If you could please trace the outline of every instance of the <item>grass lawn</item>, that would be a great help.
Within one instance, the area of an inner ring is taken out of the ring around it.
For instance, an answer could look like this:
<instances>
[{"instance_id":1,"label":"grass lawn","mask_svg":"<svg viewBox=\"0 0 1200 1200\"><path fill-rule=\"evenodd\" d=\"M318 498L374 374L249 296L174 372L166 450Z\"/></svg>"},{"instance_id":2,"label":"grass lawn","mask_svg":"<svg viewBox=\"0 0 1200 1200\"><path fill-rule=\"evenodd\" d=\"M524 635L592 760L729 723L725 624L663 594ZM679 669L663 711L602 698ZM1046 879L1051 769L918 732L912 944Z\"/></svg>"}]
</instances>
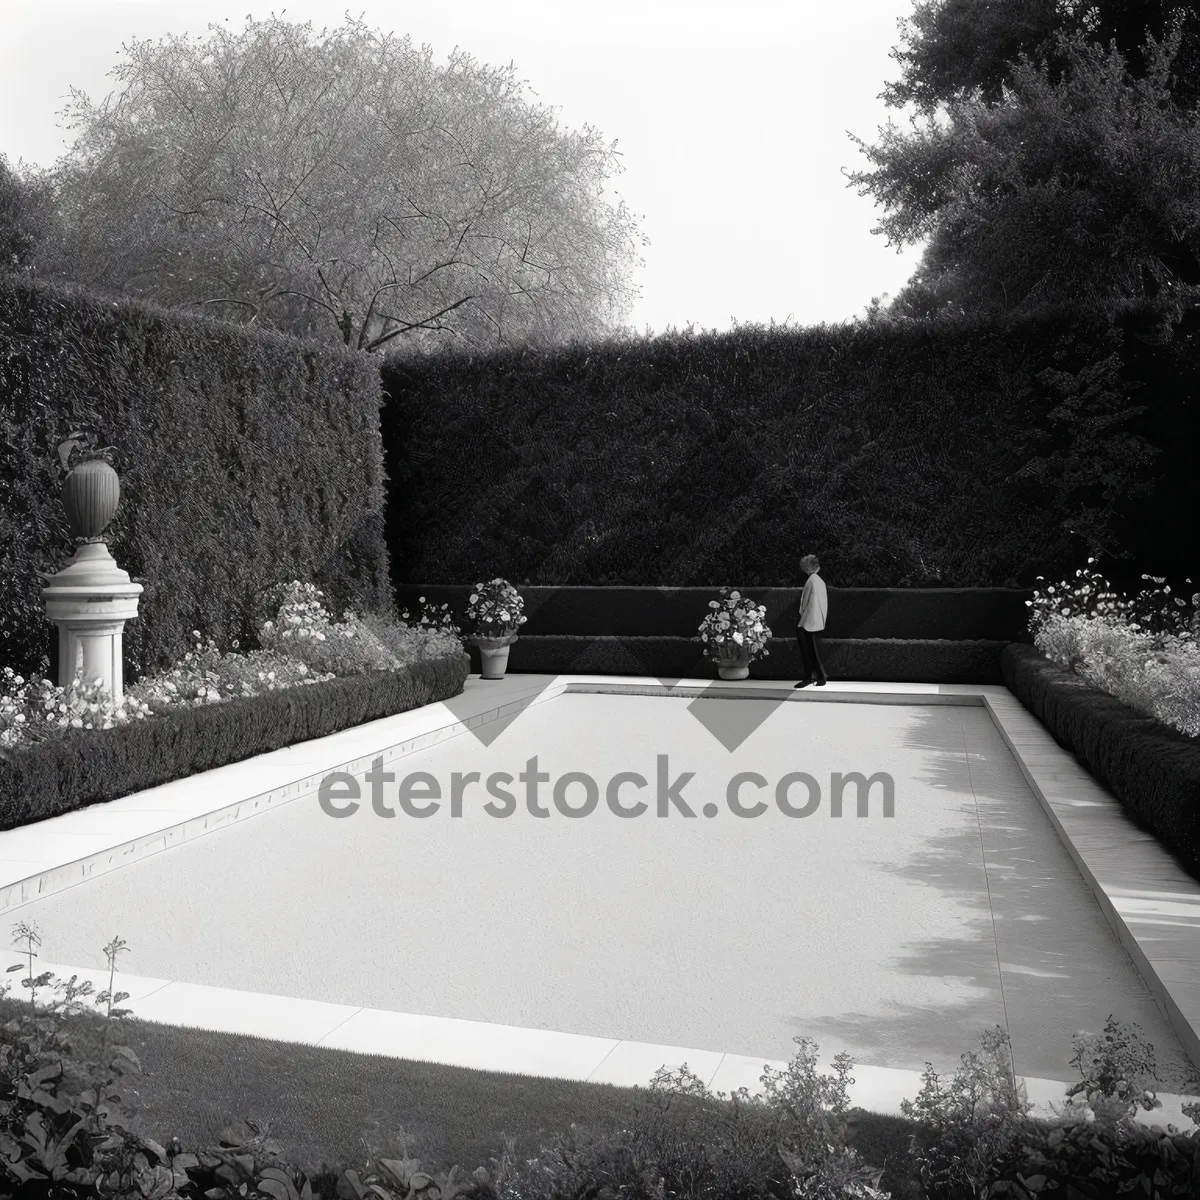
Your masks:
<instances>
[{"instance_id":1,"label":"grass lawn","mask_svg":"<svg viewBox=\"0 0 1200 1200\"><path fill-rule=\"evenodd\" d=\"M532 1158L555 1132L576 1124L598 1130L626 1128L646 1094L642 1089L489 1072L127 1020L121 1023L119 1037L137 1053L145 1074L130 1077L125 1094L136 1112L135 1128L163 1144L176 1135L188 1150L215 1144L223 1133L247 1119L271 1125L271 1136L282 1145L284 1159L311 1172L361 1165L367 1156L397 1156L404 1149L428 1170L441 1171L457 1165L469 1172L501 1154L506 1136L514 1138L517 1157ZM862 1113L853 1145L867 1162L879 1167L905 1143L911 1123L896 1117ZM78 1022L72 1021L82 1053L91 1039ZM0 1018L10 1015L16 1004L0 1000Z\"/></svg>"}]
</instances>

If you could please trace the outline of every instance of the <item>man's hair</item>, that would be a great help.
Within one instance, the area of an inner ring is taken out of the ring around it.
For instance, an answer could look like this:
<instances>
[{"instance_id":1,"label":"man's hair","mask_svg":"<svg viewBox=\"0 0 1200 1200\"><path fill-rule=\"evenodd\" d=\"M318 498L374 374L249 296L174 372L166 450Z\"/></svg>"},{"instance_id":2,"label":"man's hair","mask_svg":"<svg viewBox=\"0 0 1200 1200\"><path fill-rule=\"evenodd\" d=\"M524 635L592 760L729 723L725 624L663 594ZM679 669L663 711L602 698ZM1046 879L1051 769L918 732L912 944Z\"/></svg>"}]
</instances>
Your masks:
<instances>
[{"instance_id":1,"label":"man's hair","mask_svg":"<svg viewBox=\"0 0 1200 1200\"><path fill-rule=\"evenodd\" d=\"M800 561L800 565L803 570L810 566L813 573L819 572L820 568L820 564L817 556L810 554L803 557Z\"/></svg>"}]
</instances>

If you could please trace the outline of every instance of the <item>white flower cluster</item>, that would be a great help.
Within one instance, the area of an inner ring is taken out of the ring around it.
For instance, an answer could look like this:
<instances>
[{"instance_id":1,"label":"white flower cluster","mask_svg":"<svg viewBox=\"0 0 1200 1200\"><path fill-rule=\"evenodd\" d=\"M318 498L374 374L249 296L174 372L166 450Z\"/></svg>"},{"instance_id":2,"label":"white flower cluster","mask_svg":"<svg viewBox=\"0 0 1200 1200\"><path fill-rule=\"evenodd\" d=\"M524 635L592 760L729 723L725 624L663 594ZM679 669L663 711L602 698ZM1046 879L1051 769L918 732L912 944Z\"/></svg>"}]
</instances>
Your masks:
<instances>
[{"instance_id":1,"label":"white flower cluster","mask_svg":"<svg viewBox=\"0 0 1200 1200\"><path fill-rule=\"evenodd\" d=\"M353 625L345 622L334 627L322 602L324 595L313 585L296 581L287 586L276 620L265 621L259 629L260 642L264 649L280 648L289 641L326 641L331 631L336 631L337 636L351 638L356 634Z\"/></svg>"},{"instance_id":2,"label":"white flower cluster","mask_svg":"<svg viewBox=\"0 0 1200 1200\"><path fill-rule=\"evenodd\" d=\"M1119 598L1098 574L1078 570L1075 584L1063 583L1035 591L1030 622L1036 646L1051 660L1073 672L1086 682L1190 737L1200 737L1200 646L1197 641L1200 594L1192 597L1192 612L1185 616L1186 602L1174 596L1171 604L1160 603L1170 597L1171 587L1161 586L1161 592L1143 592L1136 602ZM1142 576L1163 586L1163 578Z\"/></svg>"},{"instance_id":3,"label":"white flower cluster","mask_svg":"<svg viewBox=\"0 0 1200 1200\"><path fill-rule=\"evenodd\" d=\"M450 611L448 603L443 603L438 609L422 595L417 599L421 607L419 616L415 616L406 609L400 614L401 623L406 627L415 628L451 635L461 647L463 640L463 633Z\"/></svg>"},{"instance_id":4,"label":"white flower cluster","mask_svg":"<svg viewBox=\"0 0 1200 1200\"><path fill-rule=\"evenodd\" d=\"M528 620L523 614L523 601L515 587L504 579L498 577L487 583L478 583L469 597L467 616L476 634L483 637L502 637L513 633Z\"/></svg>"},{"instance_id":5,"label":"white flower cluster","mask_svg":"<svg viewBox=\"0 0 1200 1200\"><path fill-rule=\"evenodd\" d=\"M324 604L324 594L311 585L293 582L284 589L276 618L265 622L259 629L260 645L278 654L304 662L312 670L346 676L382 670L393 670L420 659L463 651L452 626L411 626L372 615L362 616L348 611L340 622L334 621Z\"/></svg>"},{"instance_id":6,"label":"white flower cluster","mask_svg":"<svg viewBox=\"0 0 1200 1200\"><path fill-rule=\"evenodd\" d=\"M80 671L71 687L63 688L36 674L27 680L6 666L0 673L0 750L9 749L21 744L34 742L74 729L100 729L151 715L148 706L136 696L126 696L120 706L112 706L101 679L85 680Z\"/></svg>"},{"instance_id":7,"label":"white flower cluster","mask_svg":"<svg viewBox=\"0 0 1200 1200\"><path fill-rule=\"evenodd\" d=\"M721 588L722 600L709 602L710 611L700 624L699 633L708 654L718 659L743 648L753 655L768 655L767 644L772 632L765 622L765 606L757 605L737 591L728 592L727 588Z\"/></svg>"}]
</instances>

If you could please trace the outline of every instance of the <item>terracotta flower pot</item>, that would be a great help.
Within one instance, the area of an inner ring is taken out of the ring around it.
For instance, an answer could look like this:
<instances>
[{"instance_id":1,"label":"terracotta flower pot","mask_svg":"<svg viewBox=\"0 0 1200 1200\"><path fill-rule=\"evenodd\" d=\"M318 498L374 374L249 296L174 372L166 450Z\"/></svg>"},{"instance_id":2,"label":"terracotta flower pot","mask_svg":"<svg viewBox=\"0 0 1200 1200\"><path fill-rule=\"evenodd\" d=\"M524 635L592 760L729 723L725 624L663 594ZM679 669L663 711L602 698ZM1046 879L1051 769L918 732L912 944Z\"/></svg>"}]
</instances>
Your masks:
<instances>
[{"instance_id":1,"label":"terracotta flower pot","mask_svg":"<svg viewBox=\"0 0 1200 1200\"><path fill-rule=\"evenodd\" d=\"M489 680L503 679L507 668L510 647L517 637L515 633L494 637L475 636L471 639L479 649L481 658L481 678Z\"/></svg>"},{"instance_id":2,"label":"terracotta flower pot","mask_svg":"<svg viewBox=\"0 0 1200 1200\"><path fill-rule=\"evenodd\" d=\"M119 477L112 466L102 459L85 460L69 472L63 484L62 499L72 534L75 538L98 538L116 513L120 497Z\"/></svg>"}]
</instances>

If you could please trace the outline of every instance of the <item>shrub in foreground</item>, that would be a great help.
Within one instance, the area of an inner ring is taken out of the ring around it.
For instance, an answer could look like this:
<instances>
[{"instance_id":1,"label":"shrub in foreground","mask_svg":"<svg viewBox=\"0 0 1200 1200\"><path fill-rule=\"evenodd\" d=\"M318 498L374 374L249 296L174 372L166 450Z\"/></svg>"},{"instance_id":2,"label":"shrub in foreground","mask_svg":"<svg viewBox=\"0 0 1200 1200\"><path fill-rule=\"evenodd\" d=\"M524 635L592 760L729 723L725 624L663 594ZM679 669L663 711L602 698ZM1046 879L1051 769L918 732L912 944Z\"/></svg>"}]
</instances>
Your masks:
<instances>
[{"instance_id":1,"label":"shrub in foreground","mask_svg":"<svg viewBox=\"0 0 1200 1200\"><path fill-rule=\"evenodd\" d=\"M358 1167L307 1173L287 1163L268 1126L247 1121L245 1131L231 1131L214 1147L188 1151L175 1138L160 1143L134 1129L128 1086L142 1067L121 1037L127 994L115 990L115 962L125 943L117 937L106 947L109 987L94 996L91 983L34 973L40 935L22 922L13 931L28 961L27 999L0 1028L0 1194L49 1200L108 1197L117 1200L372 1200L576 1200L663 1200L667 1197L722 1200L985 1200L1053 1194L1081 1197L1194 1195L1200 1179L1200 1142L1193 1133L1137 1127L1132 1115L1159 1105L1147 1084L1154 1075L1154 1056L1137 1029L1110 1018L1101 1037L1077 1034L1074 1064L1082 1075L1065 1105L1048 1120L1033 1120L1001 1030L983 1036L982 1054L966 1053L952 1079L945 1082L928 1066L921 1094L903 1108L917 1126L904 1156L885 1171L866 1166L852 1145L855 1113L848 1108L849 1056L836 1057L832 1076L816 1072L816 1044L796 1037L800 1050L784 1072L766 1068L760 1095L712 1093L687 1067L659 1070L624 1130L586 1130L574 1125L527 1161L518 1161L512 1140L488 1168L432 1175L404 1147L398 1157L375 1157ZM38 997L49 986L58 994L47 1003ZM1184 1109L1195 1120L1200 1105Z\"/></svg>"},{"instance_id":2,"label":"shrub in foreground","mask_svg":"<svg viewBox=\"0 0 1200 1200\"><path fill-rule=\"evenodd\" d=\"M729 1096L713 1093L685 1066L673 1071L663 1068L655 1075L643 1104L626 1130L600 1131L571 1126L526 1164L515 1164L511 1155L494 1164L489 1193L501 1200L554 1200L558 1197L587 1195L649 1200L665 1196L717 1196L735 1200L866 1200L885 1195L877 1190L880 1171L867 1167L847 1143L849 1060L845 1054L835 1059L832 1076L816 1072L817 1048L809 1038L795 1038L800 1050L784 1072L766 1068L762 1094L752 1096L743 1088Z\"/></svg>"},{"instance_id":3,"label":"shrub in foreground","mask_svg":"<svg viewBox=\"0 0 1200 1200\"><path fill-rule=\"evenodd\" d=\"M920 1200L963 1200L1004 1196L1024 1198L1044 1193L1097 1198L1121 1194L1192 1195L1193 1179L1200 1184L1200 1147L1194 1133L1145 1129L1132 1119L1139 1109L1150 1111L1162 1105L1149 1085L1156 1076L1153 1048L1143 1041L1138 1028L1110 1017L1101 1036L1076 1033L1073 1063L1083 1078L1068 1091L1068 1100L1047 1119L1033 1119L1023 1085L1014 1077L1007 1035L999 1028L983 1036L981 1054L965 1054L953 1079L944 1084L929 1065L916 1102L903 1101L902 1112L919 1123L900 1172L920 1184ZM1159 1172L1159 1163L1171 1163L1170 1182L1188 1186L1187 1192L1160 1190L1168 1176ZM1185 1114L1195 1121L1200 1105L1184 1105Z\"/></svg>"}]
</instances>

